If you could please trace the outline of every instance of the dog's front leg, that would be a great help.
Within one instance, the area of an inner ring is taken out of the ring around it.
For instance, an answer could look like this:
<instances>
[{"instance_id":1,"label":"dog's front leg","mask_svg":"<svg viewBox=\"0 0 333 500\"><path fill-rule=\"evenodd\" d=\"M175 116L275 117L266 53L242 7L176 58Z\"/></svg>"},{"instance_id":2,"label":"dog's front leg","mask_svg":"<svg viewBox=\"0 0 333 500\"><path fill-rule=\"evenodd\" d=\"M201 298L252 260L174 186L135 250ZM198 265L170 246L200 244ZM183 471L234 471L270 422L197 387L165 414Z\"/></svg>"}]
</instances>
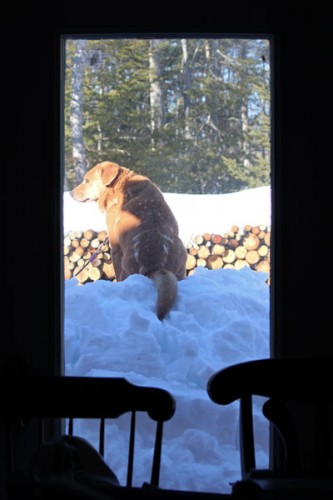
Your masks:
<instances>
[{"instance_id":1,"label":"dog's front leg","mask_svg":"<svg viewBox=\"0 0 333 500\"><path fill-rule=\"evenodd\" d=\"M120 246L118 245L113 245L112 247L111 245L112 255L112 259L115 271L116 278L118 282L123 280L125 279L122 275L122 264L123 254Z\"/></svg>"}]
</instances>

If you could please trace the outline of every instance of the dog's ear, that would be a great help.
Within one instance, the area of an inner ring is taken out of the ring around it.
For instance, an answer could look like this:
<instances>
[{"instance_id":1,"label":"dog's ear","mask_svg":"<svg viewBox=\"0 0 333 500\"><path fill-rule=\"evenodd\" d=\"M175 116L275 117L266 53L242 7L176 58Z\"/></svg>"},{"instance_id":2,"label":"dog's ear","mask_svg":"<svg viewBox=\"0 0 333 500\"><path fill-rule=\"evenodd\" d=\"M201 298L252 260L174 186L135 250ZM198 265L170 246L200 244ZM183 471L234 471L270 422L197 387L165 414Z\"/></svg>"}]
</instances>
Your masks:
<instances>
[{"instance_id":1,"label":"dog's ear","mask_svg":"<svg viewBox=\"0 0 333 500\"><path fill-rule=\"evenodd\" d=\"M110 185L112 182L117 176L120 169L120 167L118 164L111 162L104 162L99 165L99 168L103 184L106 186Z\"/></svg>"}]
</instances>

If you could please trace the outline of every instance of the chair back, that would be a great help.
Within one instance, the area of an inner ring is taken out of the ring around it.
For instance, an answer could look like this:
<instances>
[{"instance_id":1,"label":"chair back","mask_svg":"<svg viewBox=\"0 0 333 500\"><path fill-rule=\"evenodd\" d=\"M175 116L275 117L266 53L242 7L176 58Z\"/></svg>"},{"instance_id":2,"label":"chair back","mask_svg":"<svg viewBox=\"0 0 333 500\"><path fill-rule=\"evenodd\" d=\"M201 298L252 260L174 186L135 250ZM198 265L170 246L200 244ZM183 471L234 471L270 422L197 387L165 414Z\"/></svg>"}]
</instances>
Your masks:
<instances>
[{"instance_id":1,"label":"chair back","mask_svg":"<svg viewBox=\"0 0 333 500\"><path fill-rule=\"evenodd\" d=\"M45 430L47 422L57 419L68 419L68 435L74 435L74 419L79 418L99 419L99 453L104 457L105 443L105 420L116 418L127 412L131 412L131 421L129 433L129 443L127 477L127 486L131 487L133 475L136 416L137 412L145 412L156 424L156 429L151 474L151 485L158 486L160 471L163 430L163 423L171 419L175 411L175 400L165 389L150 387L142 387L129 383L125 378L78 377L31 375L22 374L12 377L11 381L5 385L3 393L3 419L6 423L7 433L8 464L11 472L16 471L15 454L15 444L19 430L24 430L26 423L32 419L38 419L39 446L45 442Z\"/></svg>"},{"instance_id":2,"label":"chair back","mask_svg":"<svg viewBox=\"0 0 333 500\"><path fill-rule=\"evenodd\" d=\"M321 477L331 477L333 470L332 454L333 436L333 392L330 388L330 380L332 380L333 364L332 357L318 358L276 358L255 360L229 366L214 374L208 381L207 389L211 400L220 405L227 405L237 400L240 402L240 445L241 473L243 479L256 476ZM269 471L257 471L256 464L252 409L252 399L255 395L267 398L261 410L277 431L276 436L281 438L281 458L274 461Z\"/></svg>"}]
</instances>

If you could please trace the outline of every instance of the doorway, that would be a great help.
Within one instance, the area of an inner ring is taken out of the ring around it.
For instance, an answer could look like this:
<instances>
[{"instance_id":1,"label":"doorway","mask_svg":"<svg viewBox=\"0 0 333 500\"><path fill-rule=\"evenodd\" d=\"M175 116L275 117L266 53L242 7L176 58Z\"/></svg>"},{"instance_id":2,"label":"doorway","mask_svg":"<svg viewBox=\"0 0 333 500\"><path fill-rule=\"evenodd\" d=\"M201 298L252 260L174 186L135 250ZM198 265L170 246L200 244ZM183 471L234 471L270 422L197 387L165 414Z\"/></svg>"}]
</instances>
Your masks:
<instances>
[{"instance_id":1,"label":"doorway","mask_svg":"<svg viewBox=\"0 0 333 500\"><path fill-rule=\"evenodd\" d=\"M166 427L164 451L167 462L161 471L161 486L168 488L230 492L230 482L239 477L239 457L237 447L237 407L214 408L208 398L205 385L212 372L228 364L270 355L270 237L271 111L270 42L267 38L157 37L78 38L67 37L65 42L64 107L64 241L65 294L64 315L65 375L122 376L134 383L161 386L175 395L177 407L175 419ZM105 242L105 220L95 204L78 204L68 194L91 167L103 160L110 160L146 176L159 186L178 221L181 236L188 252L187 279L180 285L179 298L168 318L161 323L154 314L155 288L145 276L133 276L116 284L112 269L112 251ZM260 413L261 400L254 416L258 429L256 442L262 451L263 467L268 459L268 429ZM146 474L144 456L149 446L149 429L141 438L138 461L142 464L140 479ZM96 433L92 425L82 423L82 433L94 441ZM122 440L121 423L116 429L113 423L108 431L118 436L120 447L128 445ZM122 464L111 461L112 467L121 478ZM96 259L86 264L97 249ZM174 478L174 463L178 463L177 474Z\"/></svg>"}]
</instances>

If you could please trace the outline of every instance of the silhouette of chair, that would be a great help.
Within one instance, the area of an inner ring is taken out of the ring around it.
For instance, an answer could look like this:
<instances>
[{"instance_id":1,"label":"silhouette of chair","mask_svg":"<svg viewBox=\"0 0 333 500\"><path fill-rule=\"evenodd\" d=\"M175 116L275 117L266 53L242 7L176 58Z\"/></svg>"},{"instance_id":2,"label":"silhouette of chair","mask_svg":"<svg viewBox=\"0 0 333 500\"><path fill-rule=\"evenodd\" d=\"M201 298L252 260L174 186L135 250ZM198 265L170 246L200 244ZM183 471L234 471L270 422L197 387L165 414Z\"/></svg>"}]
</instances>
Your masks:
<instances>
[{"instance_id":1,"label":"silhouette of chair","mask_svg":"<svg viewBox=\"0 0 333 500\"><path fill-rule=\"evenodd\" d=\"M9 500L19 498L29 499L29 491L33 496L36 486L17 467L15 449L19 436L23 436L26 425L32 421L36 424L38 439L37 450L45 444L44 433L56 419L69 419L68 434L73 436L74 431L73 426L74 418L83 418L100 419L99 453L80 439L74 445L79 446L88 465L95 463L95 473L101 477L91 477L90 483L97 491L108 492L119 489L117 480L102 458L105 445L105 419L116 418L127 412L131 413L128 460L127 481L125 488L131 488L133 474L136 412L146 412L152 420L156 422L156 432L152 463L151 482L150 486L157 487L159 482L163 429L163 424L173 417L175 409L175 399L166 391L160 388L140 387L132 384L123 378L106 378L31 376L22 373L2 381L2 419L5 423L8 443L9 482L8 480ZM73 443L70 438L65 438L61 451L70 449ZM40 457L41 462L49 457L47 453ZM56 441L55 449L59 455L59 441Z\"/></svg>"},{"instance_id":2,"label":"silhouette of chair","mask_svg":"<svg viewBox=\"0 0 333 500\"><path fill-rule=\"evenodd\" d=\"M263 490L280 491L291 489L299 491L305 487L308 495L310 491L323 494L323 498L333 498L333 483L332 479L333 465L333 392L331 388L333 361L331 357L311 358L281 358L263 359L231 365L217 372L210 377L207 386L208 394L212 401L220 405L227 405L239 399L239 418L241 479L233 485L233 491L239 492L242 486L258 486ZM280 449L279 458L273 457L272 464L265 470L261 470L256 467L256 462L252 407L252 396L262 396L267 398L262 407L263 414L271 423L276 431L275 436L277 449ZM245 488L245 495L250 492ZM303 484L306 477L306 486Z\"/></svg>"}]
</instances>

